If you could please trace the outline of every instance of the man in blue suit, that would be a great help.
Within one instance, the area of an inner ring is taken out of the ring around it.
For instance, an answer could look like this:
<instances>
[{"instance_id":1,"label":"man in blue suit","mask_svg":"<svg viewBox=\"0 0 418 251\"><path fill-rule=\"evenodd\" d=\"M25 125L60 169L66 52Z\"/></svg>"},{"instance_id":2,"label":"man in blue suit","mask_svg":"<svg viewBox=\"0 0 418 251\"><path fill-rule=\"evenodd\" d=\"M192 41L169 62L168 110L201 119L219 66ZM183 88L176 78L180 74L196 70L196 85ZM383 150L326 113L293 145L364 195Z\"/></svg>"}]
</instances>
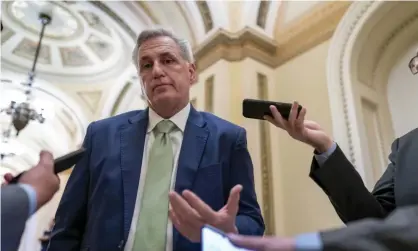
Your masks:
<instances>
[{"instance_id":1,"label":"man in blue suit","mask_svg":"<svg viewBox=\"0 0 418 251\"><path fill-rule=\"evenodd\" d=\"M189 88L196 80L196 69L189 44L163 29L145 30L139 35L133 56L149 105L148 109L130 112L92 123L88 128L84 143L88 153L74 168L63 195L55 217L56 222L50 238L49 251L73 251L78 250L101 251L196 251L200 250L200 229L203 224L211 224L226 232L250 235L263 235L264 225L255 193L252 162L247 148L246 133L244 129L208 113L196 111L189 103ZM198 233L190 234L191 229Z\"/></svg>"}]
</instances>

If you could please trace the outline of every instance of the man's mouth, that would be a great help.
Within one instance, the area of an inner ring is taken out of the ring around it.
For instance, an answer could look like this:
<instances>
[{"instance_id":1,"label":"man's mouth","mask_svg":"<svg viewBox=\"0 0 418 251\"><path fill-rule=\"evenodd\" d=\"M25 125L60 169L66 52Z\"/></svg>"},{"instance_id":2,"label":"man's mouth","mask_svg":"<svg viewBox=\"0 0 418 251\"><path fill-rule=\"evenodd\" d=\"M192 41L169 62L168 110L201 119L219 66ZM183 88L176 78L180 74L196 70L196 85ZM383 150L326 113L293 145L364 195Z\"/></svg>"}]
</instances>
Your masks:
<instances>
[{"instance_id":1,"label":"man's mouth","mask_svg":"<svg viewBox=\"0 0 418 251\"><path fill-rule=\"evenodd\" d=\"M160 87L167 86L170 84L160 84L158 85L157 85L152 89L155 90Z\"/></svg>"}]
</instances>

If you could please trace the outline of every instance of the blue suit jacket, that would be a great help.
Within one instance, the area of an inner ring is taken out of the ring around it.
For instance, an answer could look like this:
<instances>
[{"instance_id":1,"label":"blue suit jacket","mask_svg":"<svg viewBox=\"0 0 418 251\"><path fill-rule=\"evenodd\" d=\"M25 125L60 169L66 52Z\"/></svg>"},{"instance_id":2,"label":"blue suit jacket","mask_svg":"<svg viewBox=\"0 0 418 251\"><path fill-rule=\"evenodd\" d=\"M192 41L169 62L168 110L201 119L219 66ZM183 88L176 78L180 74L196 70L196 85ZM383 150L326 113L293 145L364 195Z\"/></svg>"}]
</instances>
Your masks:
<instances>
[{"instance_id":1,"label":"blue suit jacket","mask_svg":"<svg viewBox=\"0 0 418 251\"><path fill-rule=\"evenodd\" d=\"M49 251L73 251L77 250L102 251L123 250L128 236L135 204L141 168L144 143L148 121L148 109L126 113L90 124L84 142L87 153L74 168L67 184L55 217L56 222L50 239ZM253 166L247 147L246 134L244 129L208 113L198 112L192 107L185 129L178 165L175 188L179 193L186 189L190 189L215 210L221 209L227 201L230 189L237 184L243 185L236 223L239 233L250 235L263 235L264 225L254 189ZM201 245L197 243L191 243L173 228L173 251L200 251Z\"/></svg>"}]
</instances>

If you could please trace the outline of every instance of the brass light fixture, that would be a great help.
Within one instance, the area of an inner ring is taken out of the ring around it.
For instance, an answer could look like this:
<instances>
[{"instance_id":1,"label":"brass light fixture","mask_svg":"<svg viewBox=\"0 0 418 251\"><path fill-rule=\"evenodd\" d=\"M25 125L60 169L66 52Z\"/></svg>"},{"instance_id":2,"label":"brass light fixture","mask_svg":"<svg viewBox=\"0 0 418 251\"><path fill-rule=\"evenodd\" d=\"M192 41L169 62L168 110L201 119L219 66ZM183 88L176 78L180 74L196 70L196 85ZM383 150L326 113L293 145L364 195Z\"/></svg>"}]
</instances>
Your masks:
<instances>
[{"instance_id":1,"label":"brass light fixture","mask_svg":"<svg viewBox=\"0 0 418 251\"><path fill-rule=\"evenodd\" d=\"M409 67L413 75L414 75L418 74L418 52L417 50L417 54L411 59L409 63Z\"/></svg>"},{"instance_id":2,"label":"brass light fixture","mask_svg":"<svg viewBox=\"0 0 418 251\"><path fill-rule=\"evenodd\" d=\"M31 120L35 120L40 123L44 123L45 119L42 113L42 111L39 113L31 107L30 103L32 95L32 89L35 76L36 66L41 48L45 30L46 26L51 23L51 15L42 12L38 15L42 26L39 37L39 42L38 42L32 67L28 74L28 81L22 84L25 88L24 95L25 93L26 100L22 102L19 102L12 100L7 108L0 109L0 114L3 113L11 117L11 122L10 126L2 132L2 143L7 143L12 135L12 131L16 131L16 136L28 125ZM15 156L11 153L0 153L0 159L9 156Z\"/></svg>"}]
</instances>

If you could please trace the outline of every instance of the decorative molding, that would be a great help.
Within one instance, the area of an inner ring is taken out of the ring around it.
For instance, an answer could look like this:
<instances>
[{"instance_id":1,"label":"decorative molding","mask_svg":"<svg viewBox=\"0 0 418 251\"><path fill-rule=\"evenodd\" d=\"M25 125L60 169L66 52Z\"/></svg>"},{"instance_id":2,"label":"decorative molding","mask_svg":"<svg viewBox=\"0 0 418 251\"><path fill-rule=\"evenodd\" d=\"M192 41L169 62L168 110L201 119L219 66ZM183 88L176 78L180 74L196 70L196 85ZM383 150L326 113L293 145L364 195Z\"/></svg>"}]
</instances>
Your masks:
<instances>
[{"instance_id":1,"label":"decorative molding","mask_svg":"<svg viewBox=\"0 0 418 251\"><path fill-rule=\"evenodd\" d=\"M193 47L194 46L197 44L197 37L196 33L193 28L192 25L191 21L190 21L189 17L186 13L186 10L182 7L185 7L178 1L173 2L175 3L181 15L182 15L186 22L188 28L191 33L192 39L191 43Z\"/></svg>"},{"instance_id":2,"label":"decorative molding","mask_svg":"<svg viewBox=\"0 0 418 251\"><path fill-rule=\"evenodd\" d=\"M364 167L365 158L362 149L363 146L361 136L363 131L356 106L358 96L353 91L353 85L358 82L358 67L353 67L359 63L358 55L362 50L366 46L374 47L378 46L381 55L377 55L376 62L378 66L385 56L389 45L393 47L399 47L392 44L405 29L409 29L412 37L414 28L410 28L412 20L416 20L416 15L410 13L403 17L404 22L386 28L386 30L381 30L386 34L380 34L386 38L374 44L365 42L370 34L370 31L364 29L368 25L373 27L373 29L383 29L375 24L381 19L385 17L390 10L392 14L396 6L407 3L399 2L392 2L370 1L367 2L357 2L353 3L336 30L329 49L327 63L327 80L334 135L335 139L343 149L349 159L357 168L362 177L366 179ZM378 69L379 73L377 77L381 78L380 74L385 74L385 69ZM376 69L376 65L369 70L375 73ZM392 55L389 60L395 61ZM407 67L407 61L404 66ZM381 81L387 81L387 78Z\"/></svg>"},{"instance_id":3,"label":"decorative molding","mask_svg":"<svg viewBox=\"0 0 418 251\"><path fill-rule=\"evenodd\" d=\"M276 40L271 39L261 32L251 27L247 27L235 33L220 29L215 32L194 49L198 70L202 71L219 60L223 59L231 62L240 61L246 58L251 58L259 62L272 68L276 68L313 47L331 38L339 22L352 2L328 2L323 4L319 4L306 14L282 28L276 35Z\"/></svg>"},{"instance_id":4,"label":"decorative molding","mask_svg":"<svg viewBox=\"0 0 418 251\"><path fill-rule=\"evenodd\" d=\"M121 93L125 87L128 82L132 82L134 84L139 83L138 79L138 75L136 67L132 63L124 72L120 74L119 78L113 81L114 82L109 89L105 92L106 94L104 98L103 103L101 107L101 112L102 113L98 114L99 118L106 118L114 115L113 113L119 109L119 106L125 96L122 99Z\"/></svg>"},{"instance_id":5,"label":"decorative molding","mask_svg":"<svg viewBox=\"0 0 418 251\"><path fill-rule=\"evenodd\" d=\"M15 32L7 27L2 25L3 29L2 27L1 34L1 44L5 43L9 39L13 36L14 36Z\"/></svg>"},{"instance_id":6,"label":"decorative molding","mask_svg":"<svg viewBox=\"0 0 418 251\"><path fill-rule=\"evenodd\" d=\"M109 16L126 31L129 35L129 36L135 40L136 40L136 35L134 31L125 23L121 17L120 17L115 13L110 8L100 1L89 1L89 3L90 3L98 8L104 12ZM143 1L139 1L138 3L142 2Z\"/></svg>"},{"instance_id":7,"label":"decorative molding","mask_svg":"<svg viewBox=\"0 0 418 251\"><path fill-rule=\"evenodd\" d=\"M213 28L213 21L210 9L207 2L208 1L200 0L195 2L198 8L203 21L206 33L212 30Z\"/></svg>"},{"instance_id":8,"label":"decorative molding","mask_svg":"<svg viewBox=\"0 0 418 251\"><path fill-rule=\"evenodd\" d=\"M341 19L351 4L351 2L345 1L337 1L333 2L326 2L317 4L305 14L285 26L276 28L275 40L277 41L278 51L278 60L277 64L281 64L297 56L319 44L331 38L335 30Z\"/></svg>"},{"instance_id":9,"label":"decorative molding","mask_svg":"<svg viewBox=\"0 0 418 251\"><path fill-rule=\"evenodd\" d=\"M278 34L285 25L286 13L288 10L289 2L287 1L281 1L280 5L279 6L276 10L276 14L274 20L274 24L273 37L276 38L278 37Z\"/></svg>"},{"instance_id":10,"label":"decorative molding","mask_svg":"<svg viewBox=\"0 0 418 251\"><path fill-rule=\"evenodd\" d=\"M373 65L372 72L372 80L376 78L379 73L378 70L379 69L378 65L381 60L382 60L384 53L388 48L401 33L406 30L411 26L415 25L415 24L418 20L418 11L416 11L414 15L410 16L408 19L403 22L392 32L386 37L385 41L380 47L377 54L377 57ZM389 74L389 71L385 73ZM372 81L372 87L374 83Z\"/></svg>"},{"instance_id":11,"label":"decorative molding","mask_svg":"<svg viewBox=\"0 0 418 251\"><path fill-rule=\"evenodd\" d=\"M268 0L264 1L260 1L259 5L257 18L256 21L257 26L258 26L263 29L265 29L266 25L267 15L269 11L271 4L271 0Z\"/></svg>"},{"instance_id":12,"label":"decorative molding","mask_svg":"<svg viewBox=\"0 0 418 251\"><path fill-rule=\"evenodd\" d=\"M379 84L375 86L376 79L381 82L387 82L384 78L388 72L382 71L378 67L381 61L385 51L387 51L389 45L396 41L400 36L405 37L416 41L418 33L414 32L407 34L400 34L408 30L409 25L415 26L418 21L418 7L417 2L404 2L400 5L396 2L390 2L384 6L384 10L379 12L379 17L373 22L367 22L362 30L367 30L371 29L369 36L363 40L358 40L357 45L362 47L359 53L359 57L354 64L357 69L355 75L361 83L375 90L377 90L381 85ZM390 61L395 61L400 59L400 55L392 54ZM405 44L399 44L398 53L402 53L404 49ZM393 19L386 19L382 16L390 14ZM379 76L380 73L384 76Z\"/></svg>"},{"instance_id":13,"label":"decorative molding","mask_svg":"<svg viewBox=\"0 0 418 251\"><path fill-rule=\"evenodd\" d=\"M396 29L396 31L390 35L388 40L383 45L385 49L381 52L374 68L372 68L372 72L373 76L372 81L372 87L376 90L382 93L386 94L387 90L387 85L381 84L388 82L390 72L394 65L394 63L401 59L401 56L405 53L407 48L414 45L418 40L418 33L416 32L418 29L418 6L417 4L416 14L412 16L399 25L400 29ZM409 66L407 60L405 63L406 68Z\"/></svg>"},{"instance_id":14,"label":"decorative molding","mask_svg":"<svg viewBox=\"0 0 418 251\"><path fill-rule=\"evenodd\" d=\"M124 86L120 92L120 93L117 98L115 102L114 103L113 107L112 107L110 116L114 116L118 110L122 101L126 95L128 91L131 87L133 83L130 81L128 81Z\"/></svg>"},{"instance_id":15,"label":"decorative molding","mask_svg":"<svg viewBox=\"0 0 418 251\"><path fill-rule=\"evenodd\" d=\"M216 31L206 40L201 43L194 51L195 56L199 72L202 71L214 63L222 59L229 61L240 61L248 57L252 58L263 63L271 67L275 66L276 45L275 41L262 34L262 33L250 27L247 27L236 33L232 33L223 29L220 29Z\"/></svg>"},{"instance_id":16,"label":"decorative molding","mask_svg":"<svg viewBox=\"0 0 418 251\"><path fill-rule=\"evenodd\" d=\"M71 115L64 109L60 109L57 113L56 119L63 127L68 134L68 136L70 139L74 139L76 136L77 131L77 127L73 120L72 119ZM41 148L44 149L48 149L46 148Z\"/></svg>"},{"instance_id":17,"label":"decorative molding","mask_svg":"<svg viewBox=\"0 0 418 251\"><path fill-rule=\"evenodd\" d=\"M186 22L188 30L190 31L191 35L191 41L192 45L196 45L197 43L197 35L192 26L192 25L196 25L191 23L189 15L186 14L186 10L184 9L182 4L178 1L173 1L176 6L178 10L183 17ZM154 25L161 25L161 21L159 20L151 9L148 5L146 1L134 1L133 3L138 5L151 20L152 21ZM208 18L207 22L213 23L212 22L210 16L210 10L208 9L207 8L208 14L205 15L207 16L203 16L202 11L199 7L199 10L203 21ZM197 7L198 6L198 2L196 2ZM210 17L205 17L208 16Z\"/></svg>"},{"instance_id":18,"label":"decorative molding","mask_svg":"<svg viewBox=\"0 0 418 251\"><path fill-rule=\"evenodd\" d=\"M327 77L328 89L333 126L334 137L347 155L352 164L355 165L361 160L356 155L355 144L353 141L353 133L356 133L355 137L359 136L356 126L356 118L354 109L353 101L350 102L350 106L348 106L349 100L353 100L352 88L346 82L346 71L348 71L346 62L348 55L347 49L350 38L358 24L365 14L374 3L370 1L368 2L359 2L353 3L336 30L329 49L327 63ZM365 175L364 170L358 170L363 178ZM337 121L342 117L342 120Z\"/></svg>"},{"instance_id":19,"label":"decorative molding","mask_svg":"<svg viewBox=\"0 0 418 251\"><path fill-rule=\"evenodd\" d=\"M204 89L205 87L205 111L212 113L214 113L214 74L206 79Z\"/></svg>"},{"instance_id":20,"label":"decorative molding","mask_svg":"<svg viewBox=\"0 0 418 251\"><path fill-rule=\"evenodd\" d=\"M159 20L158 20L154 14L148 6L146 2L147 1L134 1L134 3L138 4L146 14L152 21L153 23L157 25L161 24Z\"/></svg>"},{"instance_id":21,"label":"decorative molding","mask_svg":"<svg viewBox=\"0 0 418 251\"><path fill-rule=\"evenodd\" d=\"M197 98L195 97L196 98L192 98L190 102L192 106L196 109L197 109Z\"/></svg>"},{"instance_id":22,"label":"decorative molding","mask_svg":"<svg viewBox=\"0 0 418 251\"><path fill-rule=\"evenodd\" d=\"M99 105L102 95L102 91L79 91L81 92L77 92L77 94L83 101L87 106L92 113L95 113Z\"/></svg>"},{"instance_id":23,"label":"decorative molding","mask_svg":"<svg viewBox=\"0 0 418 251\"><path fill-rule=\"evenodd\" d=\"M259 121L259 125L260 151L260 161L262 189L262 199L263 207L262 205L263 214L266 224L266 228L265 235L275 235L275 225L274 194L273 196L274 191L272 185L272 179L273 175L272 170L272 164L270 134L270 127L268 123L264 121ZM267 77L263 74L257 72L257 84L258 98L263 99L263 100L268 99L268 86Z\"/></svg>"}]
</instances>

